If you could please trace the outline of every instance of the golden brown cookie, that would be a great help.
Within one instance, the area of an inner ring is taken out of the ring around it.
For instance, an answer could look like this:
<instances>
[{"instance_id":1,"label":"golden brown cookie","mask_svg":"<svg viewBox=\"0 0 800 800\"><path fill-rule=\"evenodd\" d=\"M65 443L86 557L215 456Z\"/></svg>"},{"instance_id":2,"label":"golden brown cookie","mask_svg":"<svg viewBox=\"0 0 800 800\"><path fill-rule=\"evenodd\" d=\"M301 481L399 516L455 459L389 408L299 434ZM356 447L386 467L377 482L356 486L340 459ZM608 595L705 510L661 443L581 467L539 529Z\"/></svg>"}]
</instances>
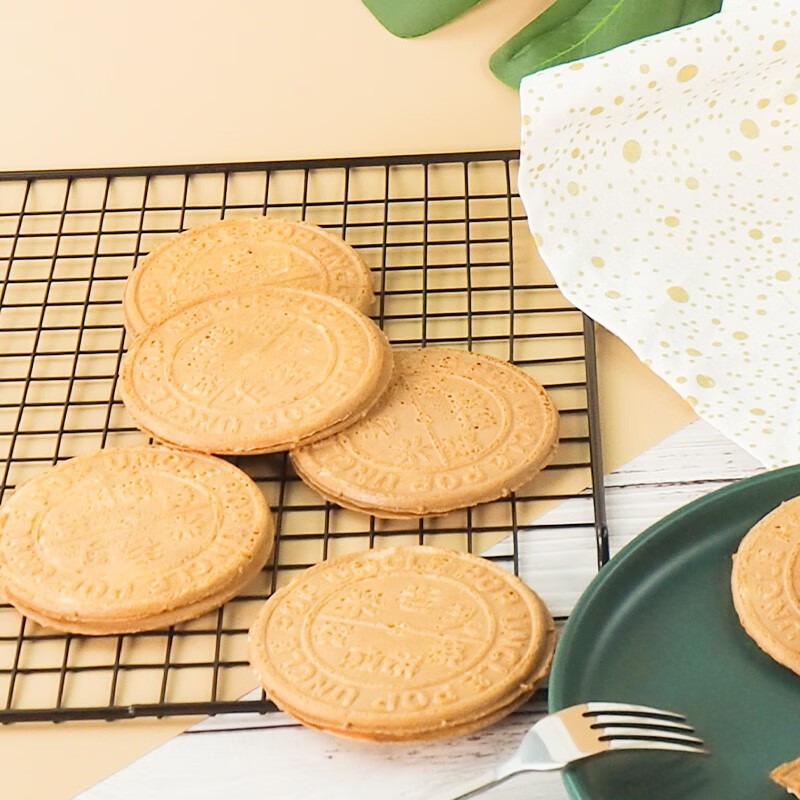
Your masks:
<instances>
[{"instance_id":1,"label":"golden brown cookie","mask_svg":"<svg viewBox=\"0 0 800 800\"><path fill-rule=\"evenodd\" d=\"M292 462L301 478L325 497L340 505L384 517L413 517L439 514L495 499L522 487L553 458L558 439L558 414L546 391L524 371L496 358L454 349L428 348L395 351L395 374L385 395L362 420L332 438L292 451Z\"/></svg>"},{"instance_id":2,"label":"golden brown cookie","mask_svg":"<svg viewBox=\"0 0 800 800\"><path fill-rule=\"evenodd\" d=\"M154 446L108 449L65 461L23 484L0 509L0 588L11 603L40 623L69 632L93 634L126 633L158 628L195 617L223 604L264 566L272 550L274 531L270 511L260 490L244 472L221 459Z\"/></svg>"},{"instance_id":3,"label":"golden brown cookie","mask_svg":"<svg viewBox=\"0 0 800 800\"><path fill-rule=\"evenodd\" d=\"M420 546L367 551L339 557L314 566L269 599L250 632L250 660L268 694L277 705L311 726L350 737L382 741L405 741L447 737L475 730L510 713L529 697L550 666L555 640L553 621L540 599L517 578L483 558L436 548Z\"/></svg>"},{"instance_id":4,"label":"golden brown cookie","mask_svg":"<svg viewBox=\"0 0 800 800\"><path fill-rule=\"evenodd\" d=\"M393 732L388 734L382 734L378 731L371 731L368 735L348 728L326 728L315 722L303 717L295 710L283 709L304 725L318 730L328 732L344 738L359 741L367 741L381 743L394 743L436 741L467 735L490 726L504 719L519 709L527 703L535 692L535 688L529 692L520 695L511 702L488 713L461 725L450 726L444 721L440 729L422 733L416 732L403 737Z\"/></svg>"},{"instance_id":5,"label":"golden brown cookie","mask_svg":"<svg viewBox=\"0 0 800 800\"><path fill-rule=\"evenodd\" d=\"M800 758L794 760L780 765L770 772L769 777L777 784L787 789L788 792L796 797L800 798Z\"/></svg>"},{"instance_id":6,"label":"golden brown cookie","mask_svg":"<svg viewBox=\"0 0 800 800\"><path fill-rule=\"evenodd\" d=\"M135 339L122 364L120 386L125 405L138 426L170 445L201 452L235 454L275 452L328 436L360 418L376 402L388 384L392 369L392 351L384 334L370 319L341 301L325 295L296 289L260 287L247 292L210 298L184 308Z\"/></svg>"},{"instance_id":7,"label":"golden brown cookie","mask_svg":"<svg viewBox=\"0 0 800 800\"><path fill-rule=\"evenodd\" d=\"M734 605L742 625L758 646L779 663L800 674L800 496L784 503L760 520L743 538L734 557L731 582Z\"/></svg>"},{"instance_id":8,"label":"golden brown cookie","mask_svg":"<svg viewBox=\"0 0 800 800\"><path fill-rule=\"evenodd\" d=\"M316 291L336 297L366 313L373 300L370 271L356 251L339 237L309 223L268 217L252 219L231 219L187 230L151 252L132 273L126 284L123 302L126 328L135 335L172 314L177 309L222 292L235 292L259 286L284 286Z\"/></svg>"}]
</instances>

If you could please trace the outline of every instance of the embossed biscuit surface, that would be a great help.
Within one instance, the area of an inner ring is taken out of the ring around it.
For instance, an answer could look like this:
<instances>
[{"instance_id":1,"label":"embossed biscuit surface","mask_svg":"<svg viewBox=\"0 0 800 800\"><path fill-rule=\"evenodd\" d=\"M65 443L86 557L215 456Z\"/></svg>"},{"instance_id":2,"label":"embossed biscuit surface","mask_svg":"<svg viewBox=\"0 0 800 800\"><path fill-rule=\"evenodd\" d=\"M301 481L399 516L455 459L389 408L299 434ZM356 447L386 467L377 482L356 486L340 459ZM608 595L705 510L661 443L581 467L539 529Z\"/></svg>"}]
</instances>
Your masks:
<instances>
[{"instance_id":1,"label":"embossed biscuit surface","mask_svg":"<svg viewBox=\"0 0 800 800\"><path fill-rule=\"evenodd\" d=\"M225 601L246 579L263 566L271 552L274 534L270 512L260 490L245 473L221 459L154 446L108 449L66 461L24 483L0 509L0 586L10 600L39 619L67 631L105 633L147 629L186 617L185 608L197 615Z\"/></svg>"},{"instance_id":2,"label":"embossed biscuit surface","mask_svg":"<svg viewBox=\"0 0 800 800\"><path fill-rule=\"evenodd\" d=\"M306 482L333 501L381 516L419 516L444 512L501 497L523 485L552 458L558 439L558 415L547 393L533 378L509 363L487 356L442 347L395 351L395 373L386 394L360 422L330 439L293 451L292 458L296 469Z\"/></svg>"},{"instance_id":3,"label":"embossed biscuit surface","mask_svg":"<svg viewBox=\"0 0 800 800\"><path fill-rule=\"evenodd\" d=\"M554 644L553 621L539 598L518 579L482 558L423 546L361 552L333 559L311 568L269 600L251 630L251 661L267 692L278 705L308 724L354 737L381 740L403 740L453 735L498 718L498 712L514 710L516 699L530 694L549 666Z\"/></svg>"},{"instance_id":4,"label":"embossed biscuit surface","mask_svg":"<svg viewBox=\"0 0 800 800\"><path fill-rule=\"evenodd\" d=\"M254 219L232 219L187 230L150 253L134 271L126 284L123 302L126 326L133 334L138 334L179 308L210 296L265 285L295 287L332 295L363 311L368 309L373 299L370 271L355 250L338 237L312 224L276 218L262 217Z\"/></svg>"},{"instance_id":5,"label":"embossed biscuit surface","mask_svg":"<svg viewBox=\"0 0 800 800\"><path fill-rule=\"evenodd\" d=\"M787 789L788 792L797 797L800 797L800 758L780 765L770 772L770 777L774 782Z\"/></svg>"},{"instance_id":6,"label":"embossed biscuit surface","mask_svg":"<svg viewBox=\"0 0 800 800\"><path fill-rule=\"evenodd\" d=\"M785 502L757 523L743 538L734 559L732 574L732 591L734 605L745 630L764 651L781 664L800 674L800 496Z\"/></svg>"},{"instance_id":7,"label":"embossed biscuit surface","mask_svg":"<svg viewBox=\"0 0 800 800\"><path fill-rule=\"evenodd\" d=\"M549 669L549 662L547 668L542 672L542 676L531 681L531 691L517 694L511 702L502 706L494 706L490 712L474 718L467 722L454 725L443 720L437 729L411 730L404 734L397 731L382 731L374 728L368 732L360 731L351 727L330 729L312 720L305 718L294 709L289 710L292 715L306 726L332 733L342 737L360 741L385 742L394 742L398 743L409 742L433 741L452 738L469 734L482 729L502 720L528 702L535 691L536 685Z\"/></svg>"},{"instance_id":8,"label":"embossed biscuit surface","mask_svg":"<svg viewBox=\"0 0 800 800\"><path fill-rule=\"evenodd\" d=\"M126 407L139 426L164 442L188 449L218 453L260 453L277 451L325 436L361 417L387 387L392 367L392 352L384 335L370 319L339 300L317 293L285 288L257 288L250 291L207 299L182 309L137 338L126 355L121 372L121 391Z\"/></svg>"}]
</instances>

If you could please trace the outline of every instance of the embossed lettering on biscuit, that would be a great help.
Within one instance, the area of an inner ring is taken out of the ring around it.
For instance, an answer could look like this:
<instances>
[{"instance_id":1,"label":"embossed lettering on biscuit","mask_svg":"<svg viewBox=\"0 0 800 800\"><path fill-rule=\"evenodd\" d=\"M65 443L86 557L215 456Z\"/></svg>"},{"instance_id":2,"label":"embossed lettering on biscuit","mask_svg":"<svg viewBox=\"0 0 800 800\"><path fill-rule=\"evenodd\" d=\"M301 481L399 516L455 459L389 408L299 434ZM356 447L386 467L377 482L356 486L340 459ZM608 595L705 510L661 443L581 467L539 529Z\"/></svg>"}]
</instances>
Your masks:
<instances>
[{"instance_id":1,"label":"embossed lettering on biscuit","mask_svg":"<svg viewBox=\"0 0 800 800\"><path fill-rule=\"evenodd\" d=\"M25 483L4 503L0 517L0 587L15 606L38 622L62 630L89 634L122 633L157 628L198 616L222 604L262 568L271 551L274 534L269 510L259 489L247 475L232 465L217 458L152 446L104 450L65 461Z\"/></svg>"},{"instance_id":2,"label":"embossed lettering on biscuit","mask_svg":"<svg viewBox=\"0 0 800 800\"><path fill-rule=\"evenodd\" d=\"M794 498L781 505L757 523L744 537L735 556L731 580L734 605L745 630L764 651L781 664L800 674L800 498Z\"/></svg>"},{"instance_id":3,"label":"embossed lettering on biscuit","mask_svg":"<svg viewBox=\"0 0 800 800\"><path fill-rule=\"evenodd\" d=\"M524 485L553 458L558 438L558 415L546 391L526 373L511 364L486 356L441 347L395 351L395 374L384 396L360 422L321 442L296 449L291 456L299 475L323 496L346 507L388 517L420 516L438 514L502 497Z\"/></svg>"},{"instance_id":4,"label":"embossed lettering on biscuit","mask_svg":"<svg viewBox=\"0 0 800 800\"><path fill-rule=\"evenodd\" d=\"M171 445L203 452L241 454L275 452L331 435L360 418L380 397L392 376L392 352L384 335L370 319L339 300L307 291L284 288L256 288L242 293L206 299L175 313L134 340L122 364L120 388L128 412L142 429Z\"/></svg>"},{"instance_id":5,"label":"embossed lettering on biscuit","mask_svg":"<svg viewBox=\"0 0 800 800\"><path fill-rule=\"evenodd\" d=\"M478 728L508 713L528 696L548 668L554 645L553 621L538 597L515 577L481 558L428 547L410 547L351 554L313 567L274 595L267 603L251 631L251 661L271 699L305 723L343 735L380 740L410 740L453 735Z\"/></svg>"},{"instance_id":6,"label":"embossed lettering on biscuit","mask_svg":"<svg viewBox=\"0 0 800 800\"><path fill-rule=\"evenodd\" d=\"M151 252L134 271L126 284L123 304L127 329L136 335L169 316L176 310L220 293L251 289L258 286L282 286L316 291L336 297L366 313L373 300L370 271L356 251L335 234L305 222L262 217L253 219L231 219L187 230Z\"/></svg>"}]
</instances>

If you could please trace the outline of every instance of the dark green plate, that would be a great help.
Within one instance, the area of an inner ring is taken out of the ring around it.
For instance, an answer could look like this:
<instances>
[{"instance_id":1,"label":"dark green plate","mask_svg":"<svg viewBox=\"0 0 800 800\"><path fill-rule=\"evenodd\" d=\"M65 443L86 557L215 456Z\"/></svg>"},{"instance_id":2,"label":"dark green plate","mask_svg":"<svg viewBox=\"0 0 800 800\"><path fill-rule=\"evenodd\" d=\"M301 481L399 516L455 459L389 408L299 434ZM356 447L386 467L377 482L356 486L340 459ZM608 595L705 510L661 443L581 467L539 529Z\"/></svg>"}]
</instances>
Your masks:
<instances>
[{"instance_id":1,"label":"dark green plate","mask_svg":"<svg viewBox=\"0 0 800 800\"><path fill-rule=\"evenodd\" d=\"M645 704L685 712L711 750L710 757L664 753L621 753L584 761L563 773L571 797L587 800L780 800L788 795L766 776L776 764L800 756L800 677L769 659L740 627L730 598L731 557L748 528L782 501L800 494L800 467L796 466L747 479L692 503L657 523L624 549L599 574L577 604L558 645L550 679L550 711L590 700L610 700Z\"/></svg>"}]
</instances>

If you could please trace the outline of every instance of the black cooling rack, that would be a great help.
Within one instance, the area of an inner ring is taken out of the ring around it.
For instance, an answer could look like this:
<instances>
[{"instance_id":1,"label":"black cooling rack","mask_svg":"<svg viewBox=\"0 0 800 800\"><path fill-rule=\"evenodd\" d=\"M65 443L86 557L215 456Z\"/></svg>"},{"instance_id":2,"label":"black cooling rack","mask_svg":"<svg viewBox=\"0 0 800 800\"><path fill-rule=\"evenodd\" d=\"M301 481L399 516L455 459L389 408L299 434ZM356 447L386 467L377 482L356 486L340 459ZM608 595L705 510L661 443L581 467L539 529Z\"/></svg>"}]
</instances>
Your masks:
<instances>
[{"instance_id":1,"label":"black cooling rack","mask_svg":"<svg viewBox=\"0 0 800 800\"><path fill-rule=\"evenodd\" d=\"M0 498L24 479L65 458L104 446L140 443L147 439L131 425L119 398L115 380L126 345L120 303L125 278L139 259L157 244L185 228L224 217L269 214L309 220L341 234L360 251L373 270L378 298L375 317L395 345L447 345L493 353L531 371L549 390L561 412L562 436L558 459L524 492L482 507L427 521L383 521L328 505L299 482L284 454L235 460L264 488L278 523L275 555L256 589L199 620L158 632L97 638L56 634L24 618L9 605L0 605L0 721L66 720L274 710L269 700L237 701L247 669L245 642L249 622L271 591L298 571L332 554L388 542L439 544L483 553L518 573L526 548L541 540L580 542L592 573L609 559L603 492L593 325L561 297L534 252L516 185L518 152L474 153L158 167L0 173ZM547 522L534 519L548 504L578 496L582 512ZM576 496L559 488L559 478L579 471L592 487Z\"/></svg>"}]
</instances>

